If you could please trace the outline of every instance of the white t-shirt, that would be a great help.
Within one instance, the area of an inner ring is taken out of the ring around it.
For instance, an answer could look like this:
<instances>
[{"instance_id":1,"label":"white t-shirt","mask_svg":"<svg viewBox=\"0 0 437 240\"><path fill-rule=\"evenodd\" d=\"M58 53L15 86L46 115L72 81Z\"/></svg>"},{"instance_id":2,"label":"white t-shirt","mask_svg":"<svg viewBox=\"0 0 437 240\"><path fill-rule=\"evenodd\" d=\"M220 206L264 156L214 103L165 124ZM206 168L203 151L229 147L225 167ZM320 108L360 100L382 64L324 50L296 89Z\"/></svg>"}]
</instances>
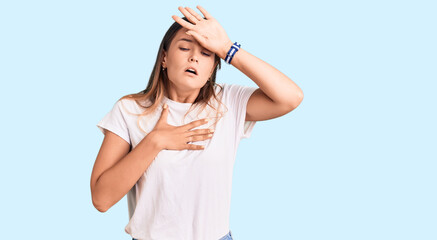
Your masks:
<instances>
[{"instance_id":1,"label":"white t-shirt","mask_svg":"<svg viewBox=\"0 0 437 240\"><path fill-rule=\"evenodd\" d=\"M126 232L134 238L141 240L216 240L226 235L229 231L230 206L233 168L238 146L241 138L249 138L256 121L245 121L247 103L250 96L258 88L224 83L222 92L217 96L226 107L221 107L222 116L196 128L201 129L210 127L215 129L213 138L202 141L196 141L191 144L206 145L204 150L162 150L127 194L129 214L129 221L125 228ZM111 110L97 125L102 132L104 128L118 135L135 148L148 132L152 131L161 115L163 103L167 103L169 110L167 121L169 125L178 126L209 116L217 116L209 107L197 117L198 109L193 110L183 119L192 103L180 103L165 97L154 113L141 117L139 123L144 132L138 126L138 116L129 113L140 113L144 111L133 100L125 99L117 101ZM221 89L216 86L216 94Z\"/></svg>"}]
</instances>

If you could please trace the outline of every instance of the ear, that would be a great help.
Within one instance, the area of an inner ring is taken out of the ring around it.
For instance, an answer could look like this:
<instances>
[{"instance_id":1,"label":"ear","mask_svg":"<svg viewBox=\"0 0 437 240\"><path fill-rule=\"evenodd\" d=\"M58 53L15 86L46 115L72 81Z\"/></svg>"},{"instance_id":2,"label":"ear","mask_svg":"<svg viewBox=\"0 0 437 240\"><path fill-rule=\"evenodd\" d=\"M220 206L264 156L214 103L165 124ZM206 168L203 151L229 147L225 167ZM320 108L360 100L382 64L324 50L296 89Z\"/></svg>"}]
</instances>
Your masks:
<instances>
[{"instance_id":1,"label":"ear","mask_svg":"<svg viewBox=\"0 0 437 240\"><path fill-rule=\"evenodd\" d=\"M163 59L161 63L161 66L165 68L168 66L166 66L167 58L167 54L165 50L163 50Z\"/></svg>"}]
</instances>

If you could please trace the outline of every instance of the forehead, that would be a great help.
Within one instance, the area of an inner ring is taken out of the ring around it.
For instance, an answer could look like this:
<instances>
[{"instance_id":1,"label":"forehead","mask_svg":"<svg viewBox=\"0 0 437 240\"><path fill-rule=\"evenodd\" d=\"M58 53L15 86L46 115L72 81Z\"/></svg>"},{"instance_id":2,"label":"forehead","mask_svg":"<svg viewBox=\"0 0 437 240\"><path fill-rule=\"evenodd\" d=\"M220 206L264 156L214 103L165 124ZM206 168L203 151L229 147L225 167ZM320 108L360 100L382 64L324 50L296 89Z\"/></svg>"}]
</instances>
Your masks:
<instances>
[{"instance_id":1,"label":"forehead","mask_svg":"<svg viewBox=\"0 0 437 240\"><path fill-rule=\"evenodd\" d=\"M185 28L180 28L182 29L179 29L172 41L172 43L185 43L201 45L195 40L195 38L185 33L185 32L189 30Z\"/></svg>"}]
</instances>

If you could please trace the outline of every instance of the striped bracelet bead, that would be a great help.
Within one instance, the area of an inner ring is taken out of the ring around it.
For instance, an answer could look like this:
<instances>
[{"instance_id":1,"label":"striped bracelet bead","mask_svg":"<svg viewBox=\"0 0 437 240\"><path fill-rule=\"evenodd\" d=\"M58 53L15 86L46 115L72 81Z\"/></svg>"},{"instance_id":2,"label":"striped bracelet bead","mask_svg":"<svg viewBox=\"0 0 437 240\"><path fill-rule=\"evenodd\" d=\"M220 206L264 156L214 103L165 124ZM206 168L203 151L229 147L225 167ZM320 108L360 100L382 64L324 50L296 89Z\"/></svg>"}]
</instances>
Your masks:
<instances>
[{"instance_id":1,"label":"striped bracelet bead","mask_svg":"<svg viewBox=\"0 0 437 240\"><path fill-rule=\"evenodd\" d=\"M231 46L231 47L227 54L226 59L225 57L225 62L229 64L231 63L231 61L233 58L236 52L240 49L241 45L236 42Z\"/></svg>"}]
</instances>

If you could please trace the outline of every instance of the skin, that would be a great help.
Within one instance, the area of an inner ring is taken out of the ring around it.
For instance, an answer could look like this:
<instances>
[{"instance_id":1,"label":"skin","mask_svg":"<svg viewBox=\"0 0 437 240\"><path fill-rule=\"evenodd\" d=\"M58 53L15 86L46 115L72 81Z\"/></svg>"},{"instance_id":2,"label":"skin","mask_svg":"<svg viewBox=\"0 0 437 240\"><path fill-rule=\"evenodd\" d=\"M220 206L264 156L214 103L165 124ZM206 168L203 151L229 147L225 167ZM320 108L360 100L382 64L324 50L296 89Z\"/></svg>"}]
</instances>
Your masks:
<instances>
[{"instance_id":1,"label":"skin","mask_svg":"<svg viewBox=\"0 0 437 240\"><path fill-rule=\"evenodd\" d=\"M168 52L164 51L164 59L161 65L166 69L169 80L169 89L167 89L167 97L177 102L186 103L193 103L199 94L200 90L211 76L216 65L214 62L215 54L209 50L200 45L195 38L185 33L189 29L183 28L177 32L170 45ZM189 67L195 67L197 75L188 74L185 69Z\"/></svg>"},{"instance_id":2,"label":"skin","mask_svg":"<svg viewBox=\"0 0 437 240\"><path fill-rule=\"evenodd\" d=\"M211 76L216 66L214 62L215 54L209 50L201 46L194 37L186 34L187 28L181 28L175 35L169 47L168 52L164 51L162 66L166 69L169 80L169 86L166 93L167 97L174 101L184 103L193 103L199 94L200 90ZM204 124L208 122L208 119L202 119L194 121L189 124L179 127L173 126L167 123L167 119L169 108L165 104L161 117L151 133L150 133L155 144L159 149L176 150L190 149L193 150L199 150L204 149L202 145L189 144L189 142L202 141L210 138L214 135L212 129L203 129L191 130L191 129ZM196 69L197 75L190 74L184 71L190 66Z\"/></svg>"}]
</instances>

